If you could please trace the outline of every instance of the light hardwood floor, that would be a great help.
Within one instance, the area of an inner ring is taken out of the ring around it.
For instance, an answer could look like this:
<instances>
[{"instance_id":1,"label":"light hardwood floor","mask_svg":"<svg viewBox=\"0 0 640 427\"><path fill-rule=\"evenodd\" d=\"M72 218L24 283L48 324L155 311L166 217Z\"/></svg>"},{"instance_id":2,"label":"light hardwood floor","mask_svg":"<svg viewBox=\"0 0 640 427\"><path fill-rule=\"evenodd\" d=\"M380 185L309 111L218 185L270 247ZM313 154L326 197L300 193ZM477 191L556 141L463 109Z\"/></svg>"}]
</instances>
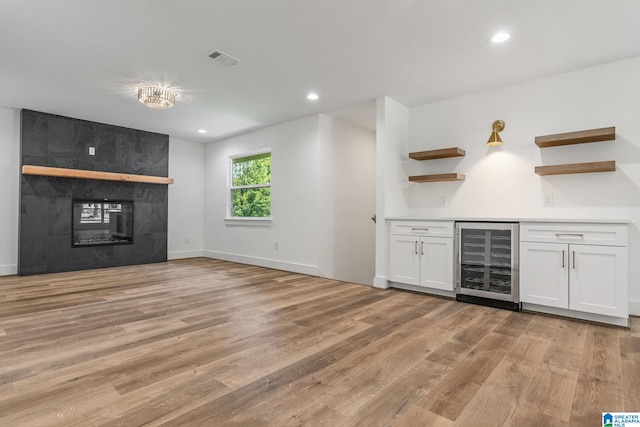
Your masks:
<instances>
[{"instance_id":1,"label":"light hardwood floor","mask_svg":"<svg viewBox=\"0 0 640 427\"><path fill-rule=\"evenodd\" d=\"M640 411L640 334L629 330L527 313L517 313L396 290L382 290L314 277L208 259L192 259L149 265L25 277L0 277L0 426L157 426L501 426L598 426L603 411Z\"/></svg>"}]
</instances>

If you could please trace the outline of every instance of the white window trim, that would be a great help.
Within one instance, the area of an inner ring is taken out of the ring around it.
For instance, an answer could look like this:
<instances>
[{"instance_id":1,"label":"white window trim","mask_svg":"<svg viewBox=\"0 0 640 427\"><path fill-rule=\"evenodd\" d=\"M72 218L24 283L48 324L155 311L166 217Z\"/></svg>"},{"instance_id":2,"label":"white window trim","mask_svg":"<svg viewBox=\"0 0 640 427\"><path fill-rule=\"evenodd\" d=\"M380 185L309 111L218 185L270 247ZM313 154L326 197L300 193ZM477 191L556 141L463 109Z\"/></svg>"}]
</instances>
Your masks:
<instances>
[{"instance_id":1,"label":"white window trim","mask_svg":"<svg viewBox=\"0 0 640 427\"><path fill-rule=\"evenodd\" d=\"M250 151L237 154L231 155L228 157L231 161L238 158L249 157L267 153L271 153L272 151L270 147L266 147L258 150Z\"/></svg>"},{"instance_id":2,"label":"white window trim","mask_svg":"<svg viewBox=\"0 0 640 427\"><path fill-rule=\"evenodd\" d=\"M226 225L239 225L246 226L267 227L271 225L272 221L271 217L257 217L259 218L251 217L225 217L224 221Z\"/></svg>"},{"instance_id":3,"label":"white window trim","mask_svg":"<svg viewBox=\"0 0 640 427\"><path fill-rule=\"evenodd\" d=\"M271 187L271 186L270 182L269 184L262 184L250 185L234 186L230 186L229 189L232 190L242 189L253 188L258 188Z\"/></svg>"},{"instance_id":4,"label":"white window trim","mask_svg":"<svg viewBox=\"0 0 640 427\"><path fill-rule=\"evenodd\" d=\"M271 148L267 147L262 149L238 154L231 155L228 157L227 188L227 201L226 214L224 221L226 225L262 226L263 227L271 225L272 219L271 217L235 217L231 216L232 199L231 195L233 190L247 188L256 188L271 187L272 183L265 184L238 186L235 187L231 185L232 179L233 160L240 158L253 156L272 152Z\"/></svg>"}]
</instances>

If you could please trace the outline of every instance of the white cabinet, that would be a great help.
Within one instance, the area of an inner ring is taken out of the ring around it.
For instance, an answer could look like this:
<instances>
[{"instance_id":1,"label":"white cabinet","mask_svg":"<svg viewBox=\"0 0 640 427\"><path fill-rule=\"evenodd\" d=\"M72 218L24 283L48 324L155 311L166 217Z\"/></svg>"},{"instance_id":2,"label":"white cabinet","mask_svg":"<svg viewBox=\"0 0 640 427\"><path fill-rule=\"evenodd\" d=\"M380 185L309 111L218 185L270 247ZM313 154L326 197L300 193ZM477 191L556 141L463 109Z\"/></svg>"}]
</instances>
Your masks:
<instances>
[{"instance_id":1,"label":"white cabinet","mask_svg":"<svg viewBox=\"0 0 640 427\"><path fill-rule=\"evenodd\" d=\"M520 267L520 301L561 308L568 308L569 295L568 290L568 270L566 266L566 254L568 250L567 245L563 244L521 242L520 247L521 262Z\"/></svg>"},{"instance_id":2,"label":"white cabinet","mask_svg":"<svg viewBox=\"0 0 640 427\"><path fill-rule=\"evenodd\" d=\"M418 251L419 237L408 235L399 235L391 234L389 244L389 265L388 280L414 285L418 285L420 280L420 257Z\"/></svg>"},{"instance_id":3,"label":"white cabinet","mask_svg":"<svg viewBox=\"0 0 640 427\"><path fill-rule=\"evenodd\" d=\"M627 283L627 226L623 224L582 224L560 223L535 223L521 223L520 230L520 297L522 302L601 315L623 318L628 318Z\"/></svg>"},{"instance_id":4,"label":"white cabinet","mask_svg":"<svg viewBox=\"0 0 640 427\"><path fill-rule=\"evenodd\" d=\"M453 270L454 270L453 263L454 255L453 242L453 238L431 237L420 237L420 278L419 285L425 287L452 291L454 289Z\"/></svg>"},{"instance_id":5,"label":"white cabinet","mask_svg":"<svg viewBox=\"0 0 640 427\"><path fill-rule=\"evenodd\" d=\"M453 276L453 262L454 258L453 247L453 221L392 221L389 238L388 280L394 282L441 290L453 291L454 287Z\"/></svg>"},{"instance_id":6,"label":"white cabinet","mask_svg":"<svg viewBox=\"0 0 640 427\"><path fill-rule=\"evenodd\" d=\"M627 248L617 247L582 245L569 245L570 258L567 263L571 264L569 271L569 282L570 286L569 309L618 317L628 317L627 282Z\"/></svg>"}]
</instances>

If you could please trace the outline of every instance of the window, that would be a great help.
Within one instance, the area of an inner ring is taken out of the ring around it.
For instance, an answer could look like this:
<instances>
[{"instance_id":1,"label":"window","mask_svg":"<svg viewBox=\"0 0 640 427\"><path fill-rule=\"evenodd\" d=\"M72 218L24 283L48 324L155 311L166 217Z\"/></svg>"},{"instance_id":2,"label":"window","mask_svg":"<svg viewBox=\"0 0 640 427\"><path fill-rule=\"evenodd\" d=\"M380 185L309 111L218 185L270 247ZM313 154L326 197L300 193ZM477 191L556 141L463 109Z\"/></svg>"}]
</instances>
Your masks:
<instances>
[{"instance_id":1,"label":"window","mask_svg":"<svg viewBox=\"0 0 640 427\"><path fill-rule=\"evenodd\" d=\"M229 210L231 218L269 218L271 211L271 150L231 157L230 186L230 197Z\"/></svg>"}]
</instances>

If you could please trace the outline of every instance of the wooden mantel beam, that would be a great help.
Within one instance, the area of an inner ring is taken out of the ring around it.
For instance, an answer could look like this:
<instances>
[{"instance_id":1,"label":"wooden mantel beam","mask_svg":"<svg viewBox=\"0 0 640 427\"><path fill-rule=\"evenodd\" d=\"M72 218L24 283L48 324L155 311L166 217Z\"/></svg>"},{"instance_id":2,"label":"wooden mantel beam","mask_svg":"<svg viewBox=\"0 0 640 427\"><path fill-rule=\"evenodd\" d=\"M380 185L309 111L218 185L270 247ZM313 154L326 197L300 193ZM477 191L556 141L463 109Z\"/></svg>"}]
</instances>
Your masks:
<instances>
[{"instance_id":1,"label":"wooden mantel beam","mask_svg":"<svg viewBox=\"0 0 640 427\"><path fill-rule=\"evenodd\" d=\"M175 179L166 177L142 175L96 171L41 166L27 165L22 165L22 174L70 178L102 180L129 182L157 184L173 184Z\"/></svg>"}]
</instances>

